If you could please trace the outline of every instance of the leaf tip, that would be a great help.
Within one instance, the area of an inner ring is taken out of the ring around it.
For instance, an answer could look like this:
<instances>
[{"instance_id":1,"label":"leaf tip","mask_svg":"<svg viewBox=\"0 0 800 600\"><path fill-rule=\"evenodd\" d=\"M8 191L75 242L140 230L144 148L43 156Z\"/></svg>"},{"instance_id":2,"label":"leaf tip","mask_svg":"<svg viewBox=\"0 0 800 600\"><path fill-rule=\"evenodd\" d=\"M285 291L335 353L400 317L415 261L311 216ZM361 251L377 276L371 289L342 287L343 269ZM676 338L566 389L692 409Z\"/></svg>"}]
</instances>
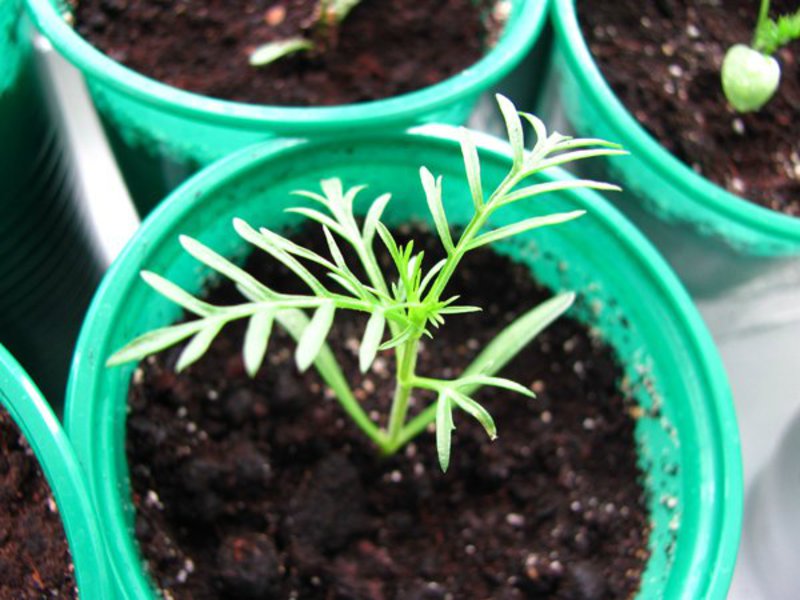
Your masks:
<instances>
[{"instance_id":1,"label":"leaf tip","mask_svg":"<svg viewBox=\"0 0 800 600\"><path fill-rule=\"evenodd\" d=\"M144 269L139 272L140 278L149 285L152 285L152 283L158 276L154 272Z\"/></svg>"},{"instance_id":2,"label":"leaf tip","mask_svg":"<svg viewBox=\"0 0 800 600\"><path fill-rule=\"evenodd\" d=\"M243 236L247 233L252 229L247 222L237 216L232 219L232 223L234 230L241 236L245 237Z\"/></svg>"},{"instance_id":3,"label":"leaf tip","mask_svg":"<svg viewBox=\"0 0 800 600\"><path fill-rule=\"evenodd\" d=\"M295 363L300 373L304 373L310 366L312 361L308 359L305 353L295 352Z\"/></svg>"},{"instance_id":4,"label":"leaf tip","mask_svg":"<svg viewBox=\"0 0 800 600\"><path fill-rule=\"evenodd\" d=\"M514 111L516 109L510 99L504 95L500 93L495 93L495 99L498 104L508 106L514 107Z\"/></svg>"},{"instance_id":5,"label":"leaf tip","mask_svg":"<svg viewBox=\"0 0 800 600\"><path fill-rule=\"evenodd\" d=\"M449 456L447 457L439 456L439 464L443 474L446 474L448 470L449 466Z\"/></svg>"},{"instance_id":6,"label":"leaf tip","mask_svg":"<svg viewBox=\"0 0 800 600\"><path fill-rule=\"evenodd\" d=\"M110 368L118 366L127 362L119 357L120 352L115 352L106 360L105 365L106 368Z\"/></svg>"}]
</instances>

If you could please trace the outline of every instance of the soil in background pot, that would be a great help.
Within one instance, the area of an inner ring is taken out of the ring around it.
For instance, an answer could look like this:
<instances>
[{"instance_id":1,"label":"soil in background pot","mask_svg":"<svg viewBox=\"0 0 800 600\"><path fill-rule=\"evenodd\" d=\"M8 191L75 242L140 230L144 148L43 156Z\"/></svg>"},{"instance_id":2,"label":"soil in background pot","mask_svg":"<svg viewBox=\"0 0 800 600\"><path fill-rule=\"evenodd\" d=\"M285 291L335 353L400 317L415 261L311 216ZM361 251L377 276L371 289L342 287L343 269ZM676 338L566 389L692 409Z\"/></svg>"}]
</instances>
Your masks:
<instances>
[{"instance_id":1,"label":"soil in background pot","mask_svg":"<svg viewBox=\"0 0 800 600\"><path fill-rule=\"evenodd\" d=\"M286 57L267 67L253 68L247 60L253 49L267 42L307 35L318 0L73 0L77 31L105 54L133 69L175 87L223 99L261 104L309 106L346 104L390 97L430 86L456 74L478 61L495 40L502 25L493 15L491 0L366 0L352 11L324 52Z\"/></svg>"},{"instance_id":2,"label":"soil in background pot","mask_svg":"<svg viewBox=\"0 0 800 600\"><path fill-rule=\"evenodd\" d=\"M636 592L648 555L648 519L635 449L633 403L617 385L623 375L610 348L576 321L561 318L504 370L504 375L529 386L539 394L535 401L500 391L485 391L479 396L496 419L500 437L492 444L472 417L457 413L451 469L444 475L439 469L433 436L426 432L397 456L381 458L311 371L301 376L294 365L294 344L276 326L265 365L253 381L245 375L241 357L243 327L228 327L201 361L177 377L172 370L180 349L169 350L140 364L134 375L129 400L127 448L136 508L136 534L151 573L164 593L175 599L248 598L356 599L535 598L600 599L630 597ZM527 269L487 250L470 253L449 292L463 294L461 301L485 307L483 313L453 317L421 352L420 373L454 377L497 331L518 315L552 294L533 282ZM382 352L370 373L360 375L356 356L365 321L339 315L329 340L364 407L385 414L391 397L393 357ZM251 257L247 267L277 290L301 292L291 275L259 254ZM210 292L214 302L240 302L237 292L225 285ZM426 261L440 254L438 240L425 236ZM418 396L416 406L427 405L434 398ZM324 243L314 238L313 247L324 253Z\"/></svg>"},{"instance_id":3,"label":"soil in background pot","mask_svg":"<svg viewBox=\"0 0 800 600\"><path fill-rule=\"evenodd\" d=\"M603 1L577 0L578 14L585 38L605 77L617 95L639 122L671 152L704 176L735 194L777 211L800 218L800 43L795 42L777 52L775 57L781 63L782 79L778 92L766 106L756 113L738 114L728 105L720 85L720 68L726 50L735 43L751 43L759 3L753 0L727 0L723 3L686 0L660 0L655 2ZM797 10L797 0L776 0L771 3L773 16Z\"/></svg>"},{"instance_id":4,"label":"soil in background pot","mask_svg":"<svg viewBox=\"0 0 800 600\"><path fill-rule=\"evenodd\" d=\"M0 405L0 598L19 600L39 600L43 598L74 599L78 597L72 562L62 525L52 493L33 452L6 410Z\"/></svg>"}]
</instances>

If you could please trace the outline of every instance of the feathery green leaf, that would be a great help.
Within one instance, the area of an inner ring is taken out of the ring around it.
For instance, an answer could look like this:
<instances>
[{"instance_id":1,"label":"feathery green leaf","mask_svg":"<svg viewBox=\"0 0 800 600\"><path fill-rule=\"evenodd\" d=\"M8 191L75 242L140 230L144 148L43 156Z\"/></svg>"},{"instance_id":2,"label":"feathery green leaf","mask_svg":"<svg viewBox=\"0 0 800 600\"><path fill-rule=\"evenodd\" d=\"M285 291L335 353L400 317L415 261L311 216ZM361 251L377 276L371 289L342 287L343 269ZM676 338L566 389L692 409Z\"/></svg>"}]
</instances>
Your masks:
<instances>
[{"instance_id":1,"label":"feathery green leaf","mask_svg":"<svg viewBox=\"0 0 800 600\"><path fill-rule=\"evenodd\" d=\"M496 439L497 435L496 425L491 415L486 409L473 399L466 395L461 393L456 390L451 390L447 393L457 405L463 410L475 418L483 426L491 440Z\"/></svg>"},{"instance_id":2,"label":"feathery green leaf","mask_svg":"<svg viewBox=\"0 0 800 600\"><path fill-rule=\"evenodd\" d=\"M545 328L565 312L573 304L575 297L575 293L562 293L540 304L518 318L504 329L495 337L473 361L464 372L464 376L477 375L492 375L500 370L526 346ZM471 389L461 391L468 394L472 393Z\"/></svg>"},{"instance_id":3,"label":"feathery green leaf","mask_svg":"<svg viewBox=\"0 0 800 600\"><path fill-rule=\"evenodd\" d=\"M535 167L530 173L543 171L550 168L561 165L591 158L606 156L622 156L630 154L627 151L610 148L600 148L596 149L569 151L544 160Z\"/></svg>"},{"instance_id":4,"label":"feathery green leaf","mask_svg":"<svg viewBox=\"0 0 800 600\"><path fill-rule=\"evenodd\" d=\"M275 317L275 311L267 308L266 310L255 312L249 320L245 336L243 350L243 356L245 369L250 377L254 377L263 362L265 356Z\"/></svg>"},{"instance_id":5,"label":"feathery green leaf","mask_svg":"<svg viewBox=\"0 0 800 600\"><path fill-rule=\"evenodd\" d=\"M316 296L324 297L328 295L328 291L314 275L301 263L281 247L280 237L266 229L263 233L257 231L241 219L234 219L234 228L242 238L269 254L289 269L303 281L304 281Z\"/></svg>"},{"instance_id":6,"label":"feathery green leaf","mask_svg":"<svg viewBox=\"0 0 800 600\"><path fill-rule=\"evenodd\" d=\"M365 331L359 351L359 364L361 372L366 374L374 360L381 342L385 330L386 320L382 311L378 310L371 315L367 323Z\"/></svg>"},{"instance_id":7,"label":"feathery green leaf","mask_svg":"<svg viewBox=\"0 0 800 600\"><path fill-rule=\"evenodd\" d=\"M365 244L369 245L373 240L377 225L388 203L391 199L391 194L386 193L380 196L373 202L368 211L364 223L362 236Z\"/></svg>"},{"instance_id":8,"label":"feathery green leaf","mask_svg":"<svg viewBox=\"0 0 800 600\"><path fill-rule=\"evenodd\" d=\"M346 231L332 218L314 209L303 207L295 207L291 208L287 208L284 212L298 214L327 227L332 231L345 238L348 237Z\"/></svg>"},{"instance_id":9,"label":"feathery green leaf","mask_svg":"<svg viewBox=\"0 0 800 600\"><path fill-rule=\"evenodd\" d=\"M479 157L474 141L468 129L462 127L460 130L460 144L465 166L465 170L475 210L477 212L482 209L484 202L481 177L481 171Z\"/></svg>"},{"instance_id":10,"label":"feathery green leaf","mask_svg":"<svg viewBox=\"0 0 800 600\"><path fill-rule=\"evenodd\" d=\"M559 213L538 217L534 217L506 226L499 228L481 235L473 240L468 247L469 250L473 250L481 246L493 243L500 240L517 235L524 232L543 227L559 224L573 220L586 213L582 210L565 213Z\"/></svg>"},{"instance_id":11,"label":"feathery green leaf","mask_svg":"<svg viewBox=\"0 0 800 600\"><path fill-rule=\"evenodd\" d=\"M145 357L165 349L178 343L202 330L205 325L203 318L191 322L159 328L143 334L137 337L112 355L106 362L106 366L117 366L128 362L140 360Z\"/></svg>"},{"instance_id":12,"label":"feathery green leaf","mask_svg":"<svg viewBox=\"0 0 800 600\"><path fill-rule=\"evenodd\" d=\"M442 177L435 178L429 170L425 167L420 167L420 176L426 197L428 206L434 221L437 232L444 247L448 254L452 253L454 249L453 242L450 233L449 227L442 202Z\"/></svg>"},{"instance_id":13,"label":"feathery green leaf","mask_svg":"<svg viewBox=\"0 0 800 600\"><path fill-rule=\"evenodd\" d=\"M436 420L436 440L437 452L440 465L443 472L448 471L450 460L452 431L455 427L452 418L452 407L450 398L447 393L441 393L437 399Z\"/></svg>"},{"instance_id":14,"label":"feathery green leaf","mask_svg":"<svg viewBox=\"0 0 800 600\"><path fill-rule=\"evenodd\" d=\"M498 103L506 126L509 143L512 149L513 163L513 168L517 169L522 166L524 158L524 134L518 112L512 102L498 93L496 97Z\"/></svg>"},{"instance_id":15,"label":"feathery green leaf","mask_svg":"<svg viewBox=\"0 0 800 600\"><path fill-rule=\"evenodd\" d=\"M245 271L200 242L188 236L182 235L178 238L186 252L199 261L227 277L252 294L259 297L276 295L272 290Z\"/></svg>"},{"instance_id":16,"label":"feathery green leaf","mask_svg":"<svg viewBox=\"0 0 800 600\"><path fill-rule=\"evenodd\" d=\"M480 374L476 375L470 375L462 377L452 383L458 389L465 388L474 389L474 386L488 386L502 388L533 398L536 395L530 390L524 386L512 380L500 377L496 377Z\"/></svg>"},{"instance_id":17,"label":"feathery green leaf","mask_svg":"<svg viewBox=\"0 0 800 600\"><path fill-rule=\"evenodd\" d=\"M139 273L143 280L155 290L166 298L198 316L207 316L217 312L217 307L196 298L172 282L151 271L144 270Z\"/></svg>"},{"instance_id":18,"label":"feathery green leaf","mask_svg":"<svg viewBox=\"0 0 800 600\"><path fill-rule=\"evenodd\" d=\"M224 321L216 320L208 322L206 327L198 332L185 347L178 358L175 368L176 372L180 373L199 359L207 350L212 342L224 325Z\"/></svg>"},{"instance_id":19,"label":"feathery green leaf","mask_svg":"<svg viewBox=\"0 0 800 600\"><path fill-rule=\"evenodd\" d=\"M323 345L332 325L336 308L334 302L325 302L315 311L308 325L299 340L295 355L296 362L299 370L303 372L312 364Z\"/></svg>"},{"instance_id":20,"label":"feathery green leaf","mask_svg":"<svg viewBox=\"0 0 800 600\"><path fill-rule=\"evenodd\" d=\"M582 179L568 179L566 180L547 182L535 184L516 190L505 195L499 200L499 205L504 206L525 199L549 193L566 190L587 188L602 191L619 191L622 189L615 185L597 181Z\"/></svg>"}]
</instances>

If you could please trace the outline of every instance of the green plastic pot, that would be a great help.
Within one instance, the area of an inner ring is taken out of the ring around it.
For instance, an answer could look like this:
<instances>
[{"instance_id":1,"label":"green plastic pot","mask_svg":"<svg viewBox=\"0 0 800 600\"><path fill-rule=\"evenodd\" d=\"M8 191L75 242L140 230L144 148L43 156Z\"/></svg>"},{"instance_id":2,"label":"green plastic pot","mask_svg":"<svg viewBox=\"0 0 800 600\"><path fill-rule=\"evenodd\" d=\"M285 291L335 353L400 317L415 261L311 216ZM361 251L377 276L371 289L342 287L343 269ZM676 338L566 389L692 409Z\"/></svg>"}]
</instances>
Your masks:
<instances>
[{"instance_id":1,"label":"green plastic pot","mask_svg":"<svg viewBox=\"0 0 800 600\"><path fill-rule=\"evenodd\" d=\"M553 0L550 9L555 35L555 41L544 95L546 99L539 107L538 114L562 130L573 131L582 136L613 140L623 145L632 155L601 161L605 172L597 176L619 182L626 192L609 198L641 228L663 253L693 293L702 296L716 296L800 257L800 219L766 209L728 192L700 175L672 155L639 124L608 85L588 49L576 17L574 0Z\"/></svg>"},{"instance_id":2,"label":"green plastic pot","mask_svg":"<svg viewBox=\"0 0 800 600\"><path fill-rule=\"evenodd\" d=\"M135 73L93 48L65 23L58 9L64 7L63 0L26 0L32 18L58 51L83 73L139 211L143 215L192 172L233 151L270 137L301 137L343 133L365 129L404 128L415 124L432 122L463 123L479 95L500 79L522 59L535 41L546 19L546 0L512 0L512 12L504 32L497 45L478 63L446 81L415 92L384 100L336 107L292 108L228 102L180 90Z\"/></svg>"},{"instance_id":3,"label":"green plastic pot","mask_svg":"<svg viewBox=\"0 0 800 600\"><path fill-rule=\"evenodd\" d=\"M546 213L586 208L590 213L576 223L544 230L495 247L528 266L537 278L556 290L576 290L580 300L573 314L598 330L620 355L631 383L648 379L635 395L644 410L659 409L659 416L641 418L636 428L637 445L652 517L651 557L644 578L640 598L724 598L733 569L740 531L742 488L738 435L726 376L711 339L681 284L646 240L615 210L592 192L572 192L553 195L534 205ZM299 218L282 210L297 203L290 190L316 188L323 177L340 176L346 185L368 184L365 196L391 191L395 199L386 211L388 225L430 218L417 175L421 163L444 177L447 214L454 225L467 223L472 207L454 127L428 126L405 133L386 133L347 140L286 141L253 146L211 166L184 184L153 212L111 268L96 295L81 334L68 393L67 428L87 474L109 546L115 548L113 568L129 598L140 600L154 596L132 533L133 512L125 453L126 398L133 367L105 368L106 358L140 332L175 321L180 311L141 282L137 273L145 267L163 275L198 294L208 273L180 249L178 234L192 235L227 256L242 260L247 249L232 229L233 216L275 228L298 223ZM484 135L480 139L484 187L499 183L512 164L506 145ZM492 224L500 226L522 215L511 207ZM540 178L553 181L567 176L560 171Z\"/></svg>"},{"instance_id":4,"label":"green plastic pot","mask_svg":"<svg viewBox=\"0 0 800 600\"><path fill-rule=\"evenodd\" d=\"M100 534L100 527L93 510L85 481L79 467L74 451L57 419L38 389L19 364L4 347L0 344L0 403L7 410L34 452L55 498L70 550L81 600L109 600L115 597Z\"/></svg>"},{"instance_id":5,"label":"green plastic pot","mask_svg":"<svg viewBox=\"0 0 800 600\"><path fill-rule=\"evenodd\" d=\"M92 240L90 225L79 203L79 197L69 169L69 160L48 109L45 85L38 69L30 37L32 26L25 16L23 0L3 0L0 4L0 157L0 339L34 377L58 412L62 408L68 370L80 324L102 273L102 262Z\"/></svg>"}]
</instances>

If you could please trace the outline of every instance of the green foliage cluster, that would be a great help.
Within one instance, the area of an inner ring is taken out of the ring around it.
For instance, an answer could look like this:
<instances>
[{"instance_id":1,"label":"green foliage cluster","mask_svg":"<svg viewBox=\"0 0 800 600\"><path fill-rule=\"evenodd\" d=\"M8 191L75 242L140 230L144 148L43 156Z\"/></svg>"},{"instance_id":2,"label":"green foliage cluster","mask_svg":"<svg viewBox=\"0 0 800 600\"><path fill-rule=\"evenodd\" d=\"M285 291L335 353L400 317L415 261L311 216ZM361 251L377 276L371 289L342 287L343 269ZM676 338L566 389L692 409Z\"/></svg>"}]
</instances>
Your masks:
<instances>
[{"instance_id":1,"label":"green foliage cluster","mask_svg":"<svg viewBox=\"0 0 800 600\"><path fill-rule=\"evenodd\" d=\"M257 229L237 218L232 225L238 235L288 268L308 289L308 294L280 294L197 240L184 236L179 239L188 254L234 282L246 301L232 306L217 306L205 302L155 273L144 271L141 277L158 292L198 318L145 333L114 354L107 363L111 365L137 360L188 339L176 363L178 372L199 359L226 323L246 319L248 323L243 344L244 365L252 377L262 364L275 323L297 340L295 362L301 371L314 365L354 421L384 453L392 454L434 422L439 460L443 471L448 468L455 410L460 410L478 420L493 440L497 430L491 415L473 396L483 386L493 386L532 396L532 392L518 383L496 375L534 336L571 306L575 295L563 293L528 311L503 330L455 380L424 377L416 371L420 339L432 336L446 318L481 309L458 303L459 297L444 294L463 257L472 250L542 227L564 223L582 215L583 210L532 217L498 228L488 228L490 217L504 207L551 192L576 188L616 190L616 186L583 178L534 183L529 180L543 170L577 160L624 153L618 146L598 139L575 139L549 132L538 118L528 113L519 113L508 99L498 96L513 154L513 165L503 181L489 194L484 193L479 155L468 130L462 130L461 146L473 209L472 218L458 236L454 236L446 216L442 180L423 166L420 171L421 184L445 257L431 266L425 264L423 252L416 252L413 240L401 246L381 219L391 197L387 193L373 200L360 226L354 211L354 201L364 187L345 189L340 179L322 180L320 191L296 191L312 205L287 209L320 225L330 254L325 257L267 228ZM360 369L369 370L378 352L393 350L396 358L395 391L386 428L379 428L358 403L325 340L338 312L346 310L369 314L359 351ZM409 400L414 389L432 390L438 399L414 418L408 419ZM379 266L374 246L379 241L391 258L394 272L389 277ZM533 129L537 138L531 151L525 151L522 117ZM361 268L355 269L345 259L341 243L351 248ZM323 279L312 274L308 264L321 266L327 276Z\"/></svg>"},{"instance_id":2,"label":"green foliage cluster","mask_svg":"<svg viewBox=\"0 0 800 600\"><path fill-rule=\"evenodd\" d=\"M765 54L772 55L780 48L795 40L800 39L800 6L794 14L782 15L775 19L769 18L769 0L762 0L761 10L754 37L753 48Z\"/></svg>"}]
</instances>

